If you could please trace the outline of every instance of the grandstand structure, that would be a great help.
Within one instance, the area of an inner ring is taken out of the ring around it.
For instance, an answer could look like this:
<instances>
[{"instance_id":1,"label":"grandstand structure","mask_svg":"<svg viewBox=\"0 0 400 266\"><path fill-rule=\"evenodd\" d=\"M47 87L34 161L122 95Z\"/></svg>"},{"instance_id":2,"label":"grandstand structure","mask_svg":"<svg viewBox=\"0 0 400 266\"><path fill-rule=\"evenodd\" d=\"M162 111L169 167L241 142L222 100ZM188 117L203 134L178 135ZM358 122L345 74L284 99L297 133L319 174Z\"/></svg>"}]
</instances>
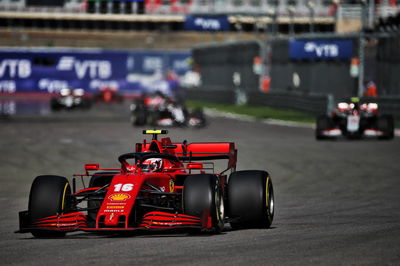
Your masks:
<instances>
[{"instance_id":1,"label":"grandstand structure","mask_svg":"<svg viewBox=\"0 0 400 266\"><path fill-rule=\"evenodd\" d=\"M16 38L22 39L14 45L23 45L23 41L27 35L16 36L15 32L28 32L30 41L34 41L35 35L45 39L47 34L59 35L59 39L65 36L66 41L72 38L83 39L89 36L86 32L98 34L119 34L123 37L135 38L132 34L147 32L144 42L161 43L168 43L172 38L198 41L193 33L200 31L213 33L212 39L219 41L221 32L225 39L232 39L232 34L242 33L234 38L248 39L256 34L261 38L278 35L310 33L350 33L359 32L363 27L374 28L377 24L383 30L400 28L399 18L400 0L141 0L0 0L0 30L5 38L0 41L0 45L13 45L6 41ZM189 18L195 24L200 22L202 27L187 27ZM171 37L150 36L151 33L168 33ZM213 27L222 24L226 21L226 27ZM211 41L206 38L201 37L206 41ZM77 43L82 46L82 41Z\"/></svg>"}]
</instances>

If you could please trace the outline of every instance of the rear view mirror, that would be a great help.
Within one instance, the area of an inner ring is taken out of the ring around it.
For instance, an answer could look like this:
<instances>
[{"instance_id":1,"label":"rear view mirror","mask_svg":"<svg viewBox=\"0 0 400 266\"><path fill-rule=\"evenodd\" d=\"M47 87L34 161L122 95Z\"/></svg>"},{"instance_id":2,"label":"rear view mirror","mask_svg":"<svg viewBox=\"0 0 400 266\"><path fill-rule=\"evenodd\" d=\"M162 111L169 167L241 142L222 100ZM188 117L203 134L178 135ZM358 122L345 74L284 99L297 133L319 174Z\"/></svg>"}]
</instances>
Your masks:
<instances>
[{"instance_id":1,"label":"rear view mirror","mask_svg":"<svg viewBox=\"0 0 400 266\"><path fill-rule=\"evenodd\" d=\"M187 166L188 169L203 169L203 164L201 163L188 163Z\"/></svg>"},{"instance_id":2,"label":"rear view mirror","mask_svg":"<svg viewBox=\"0 0 400 266\"><path fill-rule=\"evenodd\" d=\"M87 164L85 164L85 169L86 171L93 170L98 170L99 168L99 164L89 163Z\"/></svg>"}]
</instances>

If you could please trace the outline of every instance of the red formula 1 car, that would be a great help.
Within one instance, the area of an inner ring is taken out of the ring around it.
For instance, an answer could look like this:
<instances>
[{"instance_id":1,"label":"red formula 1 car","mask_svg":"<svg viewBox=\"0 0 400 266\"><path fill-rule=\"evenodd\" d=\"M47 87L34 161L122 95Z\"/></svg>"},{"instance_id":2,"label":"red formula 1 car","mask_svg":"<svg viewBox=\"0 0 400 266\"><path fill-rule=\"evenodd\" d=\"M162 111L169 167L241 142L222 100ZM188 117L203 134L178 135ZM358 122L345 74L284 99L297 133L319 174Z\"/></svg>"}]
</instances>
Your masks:
<instances>
[{"instance_id":1,"label":"red formula 1 car","mask_svg":"<svg viewBox=\"0 0 400 266\"><path fill-rule=\"evenodd\" d=\"M93 101L96 103L122 103L124 98L123 99L123 95L119 93L117 88L113 87L101 87L98 92L94 93L93 97Z\"/></svg>"},{"instance_id":2,"label":"red formula 1 car","mask_svg":"<svg viewBox=\"0 0 400 266\"><path fill-rule=\"evenodd\" d=\"M118 158L121 165L121 169L101 169L98 164L85 164L85 174L74 175L71 186L66 177L45 175L36 177L31 187L28 210L19 213L20 228L18 233L30 232L36 237L62 237L68 232L80 230L99 233L119 233L146 230L187 229L217 233L223 230L225 223L229 222L232 228L269 228L274 217L274 198L272 182L268 172L259 170L236 171L237 151L233 142L215 143L172 143L169 137L157 140L158 134L166 134L166 130L145 130L144 133L153 135L152 141L136 144L136 152L123 154ZM227 166L222 172L216 172L214 168L220 158L228 161ZM76 191L76 178L82 179L83 188ZM84 182L85 178L89 178L88 182Z\"/></svg>"},{"instance_id":3,"label":"red formula 1 car","mask_svg":"<svg viewBox=\"0 0 400 266\"><path fill-rule=\"evenodd\" d=\"M317 118L316 129L316 138L320 140L322 139L335 138L340 136L344 136L348 138L375 137L383 139L392 139L394 136L394 118L390 115L383 115L378 112L378 104L374 103L366 103L360 104L358 97L353 97L350 103L342 102L338 103L337 108L329 115L322 115Z\"/></svg>"}]
</instances>

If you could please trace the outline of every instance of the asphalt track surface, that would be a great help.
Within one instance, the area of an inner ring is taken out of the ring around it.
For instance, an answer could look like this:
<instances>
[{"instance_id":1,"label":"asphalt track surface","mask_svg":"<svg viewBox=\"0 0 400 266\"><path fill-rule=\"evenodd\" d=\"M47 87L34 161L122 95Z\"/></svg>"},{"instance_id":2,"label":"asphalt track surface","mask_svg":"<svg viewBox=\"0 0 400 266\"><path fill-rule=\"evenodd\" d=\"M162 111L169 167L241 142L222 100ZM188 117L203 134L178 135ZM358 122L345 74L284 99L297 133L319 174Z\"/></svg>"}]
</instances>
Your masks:
<instances>
[{"instance_id":1,"label":"asphalt track surface","mask_svg":"<svg viewBox=\"0 0 400 266\"><path fill-rule=\"evenodd\" d=\"M18 228L17 213L27 208L30 185L34 177L41 174L56 174L70 177L74 173L83 173L83 163L98 162L103 167L118 167L116 156L133 150L134 143L144 140L140 130L129 125L126 106L97 106L88 112L77 112L50 114L40 117L22 116L0 121L0 265L334 265L400 265L400 137L391 141L359 140L315 141L312 128L289 127L217 117L209 118L210 125L204 129L170 128L170 136L176 141L235 141L239 152L238 170L251 169L264 169L270 172L274 182L276 211L272 229L231 230L229 226L220 235L194 235L183 233L170 233L121 237L100 236L79 232L71 234L63 239L35 239L29 234L13 234Z\"/></svg>"}]
</instances>

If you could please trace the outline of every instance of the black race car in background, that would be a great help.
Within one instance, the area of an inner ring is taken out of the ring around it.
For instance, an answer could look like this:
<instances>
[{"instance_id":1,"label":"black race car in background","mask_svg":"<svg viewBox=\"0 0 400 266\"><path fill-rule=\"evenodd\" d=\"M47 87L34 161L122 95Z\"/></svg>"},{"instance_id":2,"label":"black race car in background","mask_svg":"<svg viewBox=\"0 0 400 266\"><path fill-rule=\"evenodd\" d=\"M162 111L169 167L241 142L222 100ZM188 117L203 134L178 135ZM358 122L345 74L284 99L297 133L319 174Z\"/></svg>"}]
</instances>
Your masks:
<instances>
[{"instance_id":1,"label":"black race car in background","mask_svg":"<svg viewBox=\"0 0 400 266\"><path fill-rule=\"evenodd\" d=\"M206 120L202 108L197 108L190 111L183 102L167 96L160 92L155 92L157 93L145 94L137 99L130 105L131 115L131 123L135 126L151 125L156 126L181 126L202 127L206 125Z\"/></svg>"},{"instance_id":2,"label":"black race car in background","mask_svg":"<svg viewBox=\"0 0 400 266\"><path fill-rule=\"evenodd\" d=\"M342 136L349 138L376 137L380 139L392 139L394 136L394 119L392 115L380 114L378 110L378 104L370 102L368 103L360 103L358 98L353 97L350 103L342 102L338 103L336 109L332 111L330 115L322 115L317 118L316 125L316 137L318 140L325 139L334 138Z\"/></svg>"},{"instance_id":3,"label":"black race car in background","mask_svg":"<svg viewBox=\"0 0 400 266\"><path fill-rule=\"evenodd\" d=\"M77 109L90 109L92 102L90 98L86 95L84 90L80 88L72 89L68 88L64 88L59 91L59 94L56 96L51 98L50 103L50 107L52 111L68 110Z\"/></svg>"}]
</instances>

